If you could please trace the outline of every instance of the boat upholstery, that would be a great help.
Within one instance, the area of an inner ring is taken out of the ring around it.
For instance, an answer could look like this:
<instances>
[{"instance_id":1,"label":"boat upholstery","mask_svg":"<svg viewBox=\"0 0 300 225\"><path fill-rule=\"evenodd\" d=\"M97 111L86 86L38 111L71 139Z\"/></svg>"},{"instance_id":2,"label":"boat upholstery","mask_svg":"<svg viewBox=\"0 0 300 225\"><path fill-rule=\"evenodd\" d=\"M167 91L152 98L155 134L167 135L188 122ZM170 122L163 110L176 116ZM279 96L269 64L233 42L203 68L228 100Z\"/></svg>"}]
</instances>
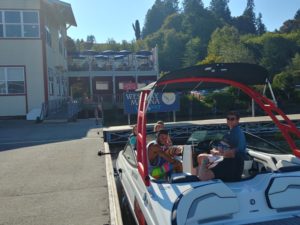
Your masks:
<instances>
[{"instance_id":1,"label":"boat upholstery","mask_svg":"<svg viewBox=\"0 0 300 225\"><path fill-rule=\"evenodd\" d=\"M239 211L239 205L237 197L228 186L222 182L216 182L199 186L189 190L185 192L180 196L178 198L173 208L173 215L181 214L177 218L176 216L177 224L200 224L205 221L210 220L214 218L227 218L232 217L233 214Z\"/></svg>"},{"instance_id":2,"label":"boat upholstery","mask_svg":"<svg viewBox=\"0 0 300 225\"><path fill-rule=\"evenodd\" d=\"M300 203L299 199L300 193L300 176L285 176L283 177L276 177L271 180L269 186L266 191L266 197L269 207L274 209L281 210L291 208L300 208Z\"/></svg>"}]
</instances>

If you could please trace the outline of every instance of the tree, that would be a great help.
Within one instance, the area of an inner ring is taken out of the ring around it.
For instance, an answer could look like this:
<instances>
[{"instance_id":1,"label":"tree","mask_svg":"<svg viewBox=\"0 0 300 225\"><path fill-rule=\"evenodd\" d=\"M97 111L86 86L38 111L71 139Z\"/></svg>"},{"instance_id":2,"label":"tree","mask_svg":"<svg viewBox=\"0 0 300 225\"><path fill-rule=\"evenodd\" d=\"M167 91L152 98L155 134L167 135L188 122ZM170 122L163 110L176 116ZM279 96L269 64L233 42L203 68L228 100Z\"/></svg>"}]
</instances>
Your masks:
<instances>
[{"instance_id":1,"label":"tree","mask_svg":"<svg viewBox=\"0 0 300 225\"><path fill-rule=\"evenodd\" d=\"M68 53L72 53L73 51L73 53L77 51L76 45L73 39L68 36L67 35L66 44L66 48Z\"/></svg>"},{"instance_id":2,"label":"tree","mask_svg":"<svg viewBox=\"0 0 300 225\"><path fill-rule=\"evenodd\" d=\"M285 71L285 72L280 73L275 76L272 84L273 84L274 87L277 88L283 92L281 93L285 93L287 99L290 99L291 95L294 93L295 89L294 77L293 76L291 73Z\"/></svg>"},{"instance_id":3,"label":"tree","mask_svg":"<svg viewBox=\"0 0 300 225\"><path fill-rule=\"evenodd\" d=\"M96 41L95 36L93 35L88 35L86 39L85 45L85 49L88 50L92 49L93 46Z\"/></svg>"},{"instance_id":4,"label":"tree","mask_svg":"<svg viewBox=\"0 0 300 225\"><path fill-rule=\"evenodd\" d=\"M200 51L201 46L201 42L199 36L188 41L186 45L185 46L185 51L183 61L183 66L186 67L194 65L199 61Z\"/></svg>"},{"instance_id":5,"label":"tree","mask_svg":"<svg viewBox=\"0 0 300 225\"><path fill-rule=\"evenodd\" d=\"M162 71L169 71L181 68L182 66L182 60L184 52L185 47L186 39L185 35L181 33L177 33L175 30L171 29L172 30L165 30L163 33L163 45L160 49L159 54L160 63L160 67Z\"/></svg>"},{"instance_id":6,"label":"tree","mask_svg":"<svg viewBox=\"0 0 300 225\"><path fill-rule=\"evenodd\" d=\"M141 34L139 21L137 20L136 19L135 24L132 24L135 34L136 40L140 40L141 38Z\"/></svg>"},{"instance_id":7,"label":"tree","mask_svg":"<svg viewBox=\"0 0 300 225\"><path fill-rule=\"evenodd\" d=\"M300 20L300 9L298 9L294 17L295 20Z\"/></svg>"},{"instance_id":8,"label":"tree","mask_svg":"<svg viewBox=\"0 0 300 225\"><path fill-rule=\"evenodd\" d=\"M178 32L182 32L183 15L178 13L176 13L171 15L166 18L161 29L165 30L168 29L173 29Z\"/></svg>"},{"instance_id":9,"label":"tree","mask_svg":"<svg viewBox=\"0 0 300 225\"><path fill-rule=\"evenodd\" d=\"M230 10L228 6L229 0L211 0L209 8L210 10L216 17L221 19L228 23L232 22L231 21L231 14Z\"/></svg>"},{"instance_id":10,"label":"tree","mask_svg":"<svg viewBox=\"0 0 300 225\"><path fill-rule=\"evenodd\" d=\"M211 12L204 8L203 3L201 0L184 0L183 3L183 10L184 14L183 23L183 32L189 35L192 38L197 37L201 38L202 48L206 48L212 33L217 27L221 26L221 23ZM205 57L205 54L200 57Z\"/></svg>"},{"instance_id":11,"label":"tree","mask_svg":"<svg viewBox=\"0 0 300 225\"><path fill-rule=\"evenodd\" d=\"M264 34L266 31L266 26L263 24L262 19L262 15L263 14L259 13L258 18L256 20L257 34L260 35Z\"/></svg>"},{"instance_id":12,"label":"tree","mask_svg":"<svg viewBox=\"0 0 300 225\"><path fill-rule=\"evenodd\" d=\"M238 17L233 18L233 24L238 30L240 34L255 34L257 33L256 26L256 19L254 11L255 6L254 4L254 0L247 0L247 5L242 15Z\"/></svg>"},{"instance_id":13,"label":"tree","mask_svg":"<svg viewBox=\"0 0 300 225\"><path fill-rule=\"evenodd\" d=\"M300 20L287 20L287 22L286 20L280 28L280 32L283 33L290 33L297 30L300 30Z\"/></svg>"},{"instance_id":14,"label":"tree","mask_svg":"<svg viewBox=\"0 0 300 225\"><path fill-rule=\"evenodd\" d=\"M210 41L208 47L208 57L213 58L221 61L217 62L242 62L255 63L254 57L252 52L241 42L238 30L236 28L229 26L224 26L223 28L219 28L213 33Z\"/></svg>"},{"instance_id":15,"label":"tree","mask_svg":"<svg viewBox=\"0 0 300 225\"><path fill-rule=\"evenodd\" d=\"M154 4L151 9L149 9L146 15L145 20L145 21L142 33L142 37L144 38L149 35L159 30L161 27L165 19L170 15L178 12L178 0L164 0L166 1L160 0L156 0Z\"/></svg>"},{"instance_id":16,"label":"tree","mask_svg":"<svg viewBox=\"0 0 300 225\"><path fill-rule=\"evenodd\" d=\"M262 55L261 63L271 74L272 75L279 73L288 65L289 61L294 55L296 53L297 49L296 43L281 36L271 36L266 38L263 44Z\"/></svg>"}]
</instances>

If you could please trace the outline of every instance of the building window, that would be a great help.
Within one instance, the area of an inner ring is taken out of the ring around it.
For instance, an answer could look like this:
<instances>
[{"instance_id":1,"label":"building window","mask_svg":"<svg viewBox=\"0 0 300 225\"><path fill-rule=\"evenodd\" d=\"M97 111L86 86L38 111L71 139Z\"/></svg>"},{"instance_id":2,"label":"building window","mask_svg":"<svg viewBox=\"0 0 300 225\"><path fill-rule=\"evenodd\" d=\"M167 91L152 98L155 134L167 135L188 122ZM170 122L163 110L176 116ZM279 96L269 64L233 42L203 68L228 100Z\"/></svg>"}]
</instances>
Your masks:
<instances>
[{"instance_id":1,"label":"building window","mask_svg":"<svg viewBox=\"0 0 300 225\"><path fill-rule=\"evenodd\" d=\"M15 94L25 94L25 81L24 68L22 67L0 67L0 94L4 95Z\"/></svg>"},{"instance_id":2,"label":"building window","mask_svg":"<svg viewBox=\"0 0 300 225\"><path fill-rule=\"evenodd\" d=\"M53 79L54 74L52 69L50 68L48 68L48 93L50 96L54 95L54 77Z\"/></svg>"},{"instance_id":3,"label":"building window","mask_svg":"<svg viewBox=\"0 0 300 225\"><path fill-rule=\"evenodd\" d=\"M96 90L109 90L109 86L108 81L96 81Z\"/></svg>"},{"instance_id":4,"label":"building window","mask_svg":"<svg viewBox=\"0 0 300 225\"><path fill-rule=\"evenodd\" d=\"M60 54L63 54L63 40L61 32L58 32L59 42L59 50Z\"/></svg>"},{"instance_id":5,"label":"building window","mask_svg":"<svg viewBox=\"0 0 300 225\"><path fill-rule=\"evenodd\" d=\"M61 93L61 82L60 75L59 75L57 76L56 77L56 81L58 89L58 94L60 97Z\"/></svg>"},{"instance_id":6,"label":"building window","mask_svg":"<svg viewBox=\"0 0 300 225\"><path fill-rule=\"evenodd\" d=\"M2 15L2 11L0 11L0 37L3 37L4 34L3 29L3 22Z\"/></svg>"},{"instance_id":7,"label":"building window","mask_svg":"<svg viewBox=\"0 0 300 225\"><path fill-rule=\"evenodd\" d=\"M51 46L52 48L52 39L51 35L50 30L46 25L45 27L46 37L46 41L50 48Z\"/></svg>"},{"instance_id":8,"label":"building window","mask_svg":"<svg viewBox=\"0 0 300 225\"><path fill-rule=\"evenodd\" d=\"M13 10L2 10L4 11L0 11L0 37L9 38L39 38L40 34L39 29L39 15L37 11Z\"/></svg>"}]
</instances>

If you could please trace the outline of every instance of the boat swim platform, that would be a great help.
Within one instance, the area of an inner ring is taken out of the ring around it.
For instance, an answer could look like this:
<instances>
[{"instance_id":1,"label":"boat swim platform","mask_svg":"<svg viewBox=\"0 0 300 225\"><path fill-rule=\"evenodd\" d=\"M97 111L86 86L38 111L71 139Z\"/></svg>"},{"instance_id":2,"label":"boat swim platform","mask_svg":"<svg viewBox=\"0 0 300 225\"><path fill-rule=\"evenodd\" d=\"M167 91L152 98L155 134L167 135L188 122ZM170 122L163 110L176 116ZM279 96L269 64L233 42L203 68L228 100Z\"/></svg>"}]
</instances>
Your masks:
<instances>
[{"instance_id":1,"label":"boat swim platform","mask_svg":"<svg viewBox=\"0 0 300 225\"><path fill-rule=\"evenodd\" d=\"M210 119L187 121L169 122L165 122L165 126L169 131L169 133L172 139L187 139L192 132L199 130L228 130L228 128L225 117L221 119ZM272 133L278 131L278 127L273 123L272 119L268 116L258 116L254 117L240 117L240 125L243 130L254 133ZM132 131L132 125L123 125L121 126L115 126L107 127L103 128L104 141L110 144L123 144L127 142L128 138ZM300 114L291 114L287 115L290 120L294 122L297 127L300 128ZM147 124L147 132L153 131L154 123L150 123L152 124ZM283 120L280 116L276 116L279 120Z\"/></svg>"}]
</instances>

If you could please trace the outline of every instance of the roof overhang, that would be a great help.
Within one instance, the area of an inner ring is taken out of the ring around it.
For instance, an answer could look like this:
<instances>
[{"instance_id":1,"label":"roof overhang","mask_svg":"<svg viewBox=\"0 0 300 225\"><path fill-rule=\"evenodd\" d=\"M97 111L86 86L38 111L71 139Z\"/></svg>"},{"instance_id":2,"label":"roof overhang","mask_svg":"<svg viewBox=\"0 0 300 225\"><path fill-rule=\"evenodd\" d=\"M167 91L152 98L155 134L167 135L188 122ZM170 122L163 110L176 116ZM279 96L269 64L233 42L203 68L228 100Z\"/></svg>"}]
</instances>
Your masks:
<instances>
[{"instance_id":1,"label":"roof overhang","mask_svg":"<svg viewBox=\"0 0 300 225\"><path fill-rule=\"evenodd\" d=\"M58 0L47 0L46 2L52 6L50 10L54 10L56 15L58 12L60 19L61 17L62 22L63 22L71 26L77 26L77 25L73 12L71 5L71 4Z\"/></svg>"}]
</instances>

